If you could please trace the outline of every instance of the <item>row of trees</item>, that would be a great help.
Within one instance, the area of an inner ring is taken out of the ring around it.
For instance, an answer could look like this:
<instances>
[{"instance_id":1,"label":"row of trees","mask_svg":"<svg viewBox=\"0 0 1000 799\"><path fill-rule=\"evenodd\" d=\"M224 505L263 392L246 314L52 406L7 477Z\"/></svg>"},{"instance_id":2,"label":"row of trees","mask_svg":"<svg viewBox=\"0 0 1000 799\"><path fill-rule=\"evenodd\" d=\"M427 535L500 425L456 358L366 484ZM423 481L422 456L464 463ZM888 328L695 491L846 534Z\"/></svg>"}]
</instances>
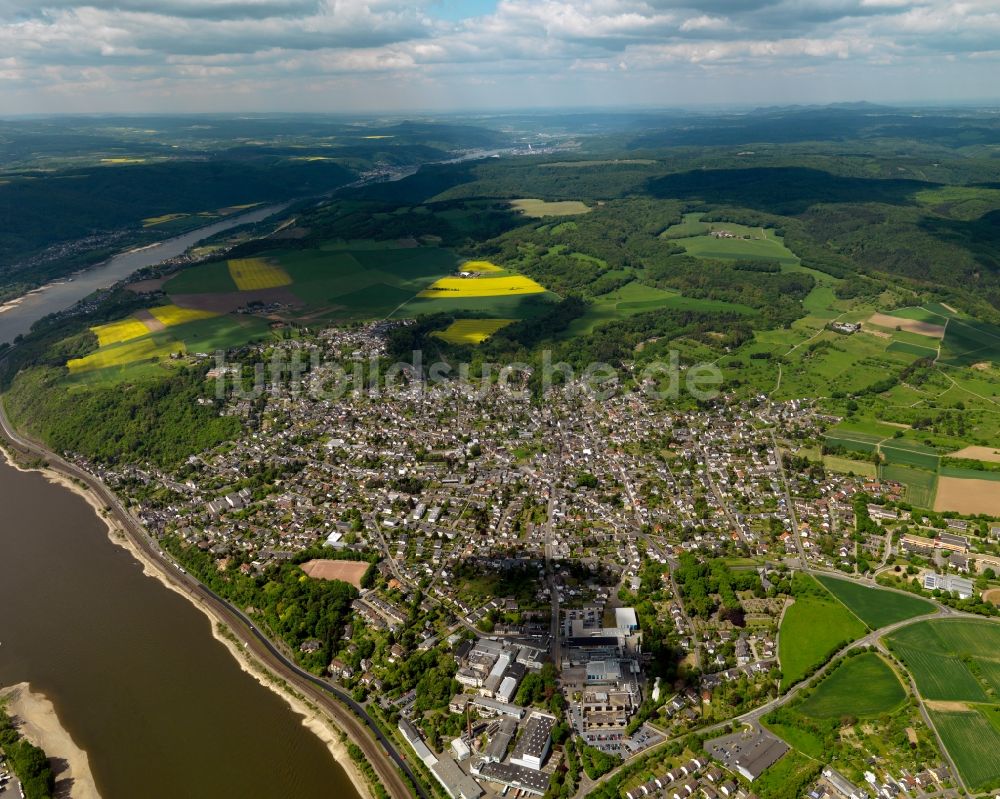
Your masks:
<instances>
[{"instance_id":1,"label":"row of trees","mask_svg":"<svg viewBox=\"0 0 1000 799\"><path fill-rule=\"evenodd\" d=\"M43 750L22 738L5 708L0 705L0 745L14 773L20 781L24 792L25 799L51 799L54 791L55 779L46 754Z\"/></svg>"}]
</instances>

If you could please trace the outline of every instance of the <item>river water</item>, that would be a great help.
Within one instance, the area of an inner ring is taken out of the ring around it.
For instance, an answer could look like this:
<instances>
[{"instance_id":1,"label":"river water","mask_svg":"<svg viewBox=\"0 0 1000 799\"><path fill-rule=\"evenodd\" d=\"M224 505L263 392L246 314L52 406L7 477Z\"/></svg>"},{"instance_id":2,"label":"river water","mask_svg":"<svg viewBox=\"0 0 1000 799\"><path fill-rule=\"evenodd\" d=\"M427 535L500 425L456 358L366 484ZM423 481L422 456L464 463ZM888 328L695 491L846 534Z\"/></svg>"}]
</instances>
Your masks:
<instances>
[{"instance_id":1,"label":"river water","mask_svg":"<svg viewBox=\"0 0 1000 799\"><path fill-rule=\"evenodd\" d=\"M329 796L358 799L357 792L327 749L277 695L243 672L226 648L213 637L209 619L182 597L146 575L131 554L109 541L106 527L82 498L34 473L19 472L0 461L0 686L26 681L51 699L64 726L87 755L103 799L266 799ZM96 288L110 284L139 268L175 255L220 227L213 225L149 250L123 255L77 280L47 289L0 315L0 340L9 340L43 315L67 307ZM246 214L231 224L250 221Z\"/></svg>"},{"instance_id":2,"label":"river water","mask_svg":"<svg viewBox=\"0 0 1000 799\"><path fill-rule=\"evenodd\" d=\"M262 208L212 224L147 247L122 253L97 266L80 273L70 281L56 281L0 307L0 343L11 342L17 335L27 333L33 323L47 315L70 307L96 290L110 286L140 269L180 255L197 242L226 229L262 220L288 206L289 202Z\"/></svg>"}]
</instances>

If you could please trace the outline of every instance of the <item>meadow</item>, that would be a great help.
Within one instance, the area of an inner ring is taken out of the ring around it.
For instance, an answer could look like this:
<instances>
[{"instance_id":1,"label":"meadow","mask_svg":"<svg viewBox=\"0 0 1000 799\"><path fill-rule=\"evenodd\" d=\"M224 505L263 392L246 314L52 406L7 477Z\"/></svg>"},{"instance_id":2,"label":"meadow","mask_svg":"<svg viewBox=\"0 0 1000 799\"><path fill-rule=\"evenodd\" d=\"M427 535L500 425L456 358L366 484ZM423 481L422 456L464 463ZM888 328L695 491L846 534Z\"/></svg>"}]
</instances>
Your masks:
<instances>
[{"instance_id":1,"label":"meadow","mask_svg":"<svg viewBox=\"0 0 1000 799\"><path fill-rule=\"evenodd\" d=\"M782 691L809 675L830 656L844 645L864 635L866 631L864 624L850 612L811 577L807 575L798 575L795 602L785 611L779 631L779 660L783 676L781 685Z\"/></svg>"},{"instance_id":2,"label":"meadow","mask_svg":"<svg viewBox=\"0 0 1000 799\"><path fill-rule=\"evenodd\" d=\"M525 198L511 201L511 207L529 217L540 218L552 216L568 216L589 213L592 209L580 201L563 201L549 202L538 199Z\"/></svg>"},{"instance_id":3,"label":"meadow","mask_svg":"<svg viewBox=\"0 0 1000 799\"><path fill-rule=\"evenodd\" d=\"M753 309L748 306L724 301L686 297L675 291L666 290L633 281L613 291L593 298L584 315L573 322L567 330L567 335L579 335L591 332L598 326L607 322L628 318L637 314L659 309L668 309L754 314Z\"/></svg>"},{"instance_id":4,"label":"meadow","mask_svg":"<svg viewBox=\"0 0 1000 799\"><path fill-rule=\"evenodd\" d=\"M845 659L825 678L812 691L796 708L799 713L817 719L838 718L848 715L860 718L874 718L897 710L906 699L906 691L891 667L875 652L866 653Z\"/></svg>"},{"instance_id":5,"label":"meadow","mask_svg":"<svg viewBox=\"0 0 1000 799\"><path fill-rule=\"evenodd\" d=\"M660 234L662 238L674 240L692 256L724 260L766 260L791 265L799 265L799 259L785 245L782 237L777 235L773 230L727 222L701 222L702 214L685 214L683 222L671 226ZM720 237L711 233L727 232L733 234L732 238Z\"/></svg>"},{"instance_id":6,"label":"meadow","mask_svg":"<svg viewBox=\"0 0 1000 799\"><path fill-rule=\"evenodd\" d=\"M934 724L963 779L970 790L977 793L1000 787L1000 732L985 715L975 710L957 711L933 710L929 711Z\"/></svg>"},{"instance_id":7,"label":"meadow","mask_svg":"<svg viewBox=\"0 0 1000 799\"><path fill-rule=\"evenodd\" d=\"M917 597L862 585L851 581L823 575L817 575L816 579L870 628L877 629L907 619L934 612L936 608L932 603Z\"/></svg>"}]
</instances>

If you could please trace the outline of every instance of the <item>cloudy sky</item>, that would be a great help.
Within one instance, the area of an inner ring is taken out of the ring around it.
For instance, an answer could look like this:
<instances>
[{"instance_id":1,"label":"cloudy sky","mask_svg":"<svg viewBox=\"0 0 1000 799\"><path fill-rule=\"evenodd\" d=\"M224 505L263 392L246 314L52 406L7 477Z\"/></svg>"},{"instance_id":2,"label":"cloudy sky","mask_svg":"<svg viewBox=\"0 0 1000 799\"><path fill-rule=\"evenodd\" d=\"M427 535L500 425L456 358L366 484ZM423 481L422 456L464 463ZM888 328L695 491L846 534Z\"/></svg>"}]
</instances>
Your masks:
<instances>
[{"instance_id":1,"label":"cloudy sky","mask_svg":"<svg viewBox=\"0 0 1000 799\"><path fill-rule=\"evenodd\" d=\"M45 112L140 111L389 111L591 106L675 106L868 100L905 102L1000 100L1000 0L98 0L0 0L0 115Z\"/></svg>"}]
</instances>

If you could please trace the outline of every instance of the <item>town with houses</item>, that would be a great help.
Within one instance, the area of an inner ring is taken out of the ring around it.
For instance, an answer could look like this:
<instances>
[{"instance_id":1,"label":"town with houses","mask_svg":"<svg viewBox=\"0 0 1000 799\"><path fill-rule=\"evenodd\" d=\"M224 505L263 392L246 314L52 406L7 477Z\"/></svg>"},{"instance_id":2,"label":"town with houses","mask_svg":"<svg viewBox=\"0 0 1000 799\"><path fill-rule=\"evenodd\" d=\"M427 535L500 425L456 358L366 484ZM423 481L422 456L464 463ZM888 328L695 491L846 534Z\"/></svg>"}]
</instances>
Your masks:
<instances>
[{"instance_id":1,"label":"town with houses","mask_svg":"<svg viewBox=\"0 0 1000 799\"><path fill-rule=\"evenodd\" d=\"M963 600L977 595L976 579L986 568L1000 570L1000 523L990 524L985 539L975 519L929 517L900 507L900 485L796 463L797 453L821 440L822 431L839 420L818 414L810 402L726 398L698 407L665 409L633 386L608 399L560 389L539 404L489 386L445 382L431 386L412 376L403 388L375 396L361 391L321 400L312 391L331 378L327 365L309 368L297 393L273 384L257 397L233 391L199 400L245 422L245 437L194 457L173 473L147 467L83 464L115 489L154 538L209 555L222 573L237 561L243 575L263 575L307 551L318 554L302 570L339 560L359 562L349 623L322 676L352 693L447 797L584 795L643 755L650 766L621 784L624 799L651 797L750 799L760 776L786 756L790 746L760 722L765 713L783 702L778 634L796 573L838 573L872 585L884 577L910 583L925 595ZM827 762L805 793L814 798L959 796L952 768L944 756L919 764L860 752L851 774ZM323 364L370 360L385 355L387 322L326 329L281 343L287 354ZM400 678L402 664L419 654L444 675L442 692ZM735 587L731 595L695 589L710 573ZM237 371L222 365L208 375L224 382ZM306 640L301 652L321 651L322 641ZM274 344L249 354L264 361Z\"/></svg>"}]
</instances>

